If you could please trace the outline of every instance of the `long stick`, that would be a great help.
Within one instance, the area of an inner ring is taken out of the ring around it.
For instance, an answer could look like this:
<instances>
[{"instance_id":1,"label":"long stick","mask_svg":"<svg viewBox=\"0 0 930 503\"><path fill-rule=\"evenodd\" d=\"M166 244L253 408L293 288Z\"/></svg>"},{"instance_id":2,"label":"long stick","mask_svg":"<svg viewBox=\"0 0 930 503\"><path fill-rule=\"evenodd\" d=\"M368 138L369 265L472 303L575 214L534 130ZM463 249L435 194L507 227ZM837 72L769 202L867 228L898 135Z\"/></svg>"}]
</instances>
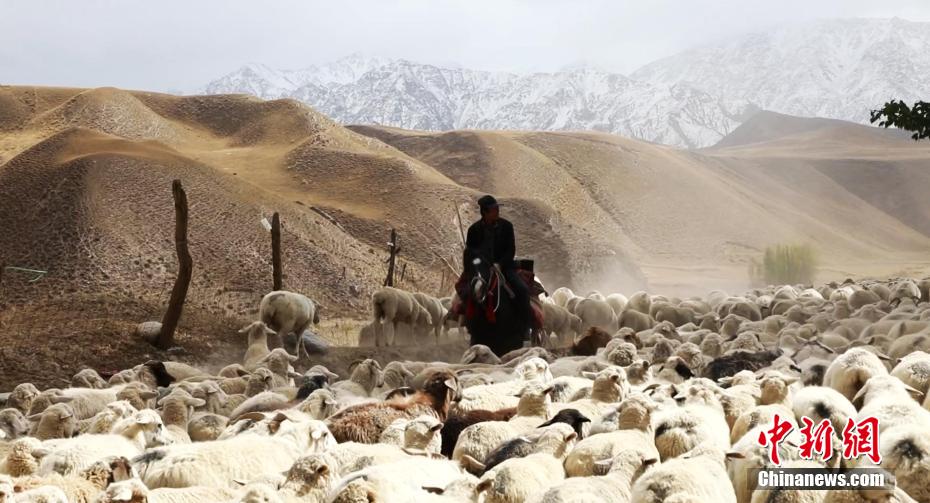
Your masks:
<instances>
[{"instance_id":1,"label":"long stick","mask_svg":"<svg viewBox=\"0 0 930 503\"><path fill-rule=\"evenodd\" d=\"M463 224L458 205L454 203L454 207L456 212L460 234L462 248L464 250L466 242L465 233L464 234Z\"/></svg>"},{"instance_id":2,"label":"long stick","mask_svg":"<svg viewBox=\"0 0 930 503\"><path fill-rule=\"evenodd\" d=\"M188 233L188 204L186 194L182 186L181 181L176 179L172 184L176 219L175 234L176 249L179 265L178 275L172 291L168 306L162 321L162 327L156 345L161 349L169 349L173 344L174 336L182 311L191 280L193 263L189 250L187 237Z\"/></svg>"},{"instance_id":3,"label":"long stick","mask_svg":"<svg viewBox=\"0 0 930 503\"><path fill-rule=\"evenodd\" d=\"M281 248L281 238L280 234L281 228L279 214L275 212L272 218L271 238L272 242L272 254L273 276L273 290L276 291L282 290L283 286L282 275Z\"/></svg>"}]
</instances>

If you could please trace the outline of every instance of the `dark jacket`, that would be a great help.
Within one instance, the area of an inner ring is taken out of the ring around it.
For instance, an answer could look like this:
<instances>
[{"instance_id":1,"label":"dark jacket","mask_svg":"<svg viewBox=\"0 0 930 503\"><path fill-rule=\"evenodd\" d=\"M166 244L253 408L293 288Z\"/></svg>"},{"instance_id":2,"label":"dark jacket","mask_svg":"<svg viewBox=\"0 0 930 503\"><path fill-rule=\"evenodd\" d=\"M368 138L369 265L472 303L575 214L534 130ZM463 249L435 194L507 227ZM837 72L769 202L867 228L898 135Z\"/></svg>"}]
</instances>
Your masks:
<instances>
[{"instance_id":1,"label":"dark jacket","mask_svg":"<svg viewBox=\"0 0 930 503\"><path fill-rule=\"evenodd\" d=\"M515 239L513 225L508 221L500 217L495 223L489 226L482 220L473 223L468 229L463 257L464 271L469 272L473 270L472 260L477 257L492 263L499 263L503 270L514 269Z\"/></svg>"}]
</instances>

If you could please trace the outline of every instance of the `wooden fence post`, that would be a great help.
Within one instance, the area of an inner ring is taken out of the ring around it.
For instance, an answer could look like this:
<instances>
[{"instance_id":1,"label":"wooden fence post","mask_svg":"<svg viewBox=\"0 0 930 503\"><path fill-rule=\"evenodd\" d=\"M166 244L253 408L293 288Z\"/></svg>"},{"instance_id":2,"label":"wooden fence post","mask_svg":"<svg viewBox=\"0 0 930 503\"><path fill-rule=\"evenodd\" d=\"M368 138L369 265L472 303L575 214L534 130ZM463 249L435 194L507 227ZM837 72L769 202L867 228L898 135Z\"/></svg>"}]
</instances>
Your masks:
<instances>
[{"instance_id":1,"label":"wooden fence post","mask_svg":"<svg viewBox=\"0 0 930 503\"><path fill-rule=\"evenodd\" d=\"M282 275L281 248L281 238L280 233L281 229L279 213L275 212L272 217L271 228L272 254L273 276L273 291L282 290L283 286Z\"/></svg>"},{"instance_id":2,"label":"wooden fence post","mask_svg":"<svg viewBox=\"0 0 930 503\"><path fill-rule=\"evenodd\" d=\"M396 257L399 252L399 248L397 245L397 237L395 229L391 229L391 239L389 243L390 249L390 255L388 261L388 272L383 286L394 286L394 279L395 263Z\"/></svg>"},{"instance_id":3,"label":"wooden fence post","mask_svg":"<svg viewBox=\"0 0 930 503\"><path fill-rule=\"evenodd\" d=\"M172 184L172 189L174 201L176 222L175 229L175 242L179 265L178 275L174 284L168 306L162 321L162 327L155 345L161 349L168 349L173 345L175 332L181 315L191 279L193 263L188 246L188 206L187 197L180 180L176 179Z\"/></svg>"}]
</instances>

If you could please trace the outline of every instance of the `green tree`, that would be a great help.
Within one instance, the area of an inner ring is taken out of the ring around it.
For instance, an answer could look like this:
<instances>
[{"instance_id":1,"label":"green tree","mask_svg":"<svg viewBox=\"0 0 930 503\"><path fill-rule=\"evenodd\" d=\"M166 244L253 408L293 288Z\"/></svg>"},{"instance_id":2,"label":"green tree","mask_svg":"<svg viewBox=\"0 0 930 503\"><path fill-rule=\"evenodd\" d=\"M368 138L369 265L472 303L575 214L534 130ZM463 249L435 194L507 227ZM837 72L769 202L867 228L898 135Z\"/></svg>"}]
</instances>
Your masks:
<instances>
[{"instance_id":1,"label":"green tree","mask_svg":"<svg viewBox=\"0 0 930 503\"><path fill-rule=\"evenodd\" d=\"M922 101L917 102L911 107L902 101L892 100L884 105L883 109L871 111L871 123L879 123L878 125L885 128L894 127L913 133L911 138L918 140L930 138L930 103Z\"/></svg>"},{"instance_id":2,"label":"green tree","mask_svg":"<svg viewBox=\"0 0 930 503\"><path fill-rule=\"evenodd\" d=\"M817 270L817 259L814 251L809 245L778 245L765 248L761 263L756 259L749 263L749 273L752 281L757 284L789 284L810 283L814 280Z\"/></svg>"}]
</instances>

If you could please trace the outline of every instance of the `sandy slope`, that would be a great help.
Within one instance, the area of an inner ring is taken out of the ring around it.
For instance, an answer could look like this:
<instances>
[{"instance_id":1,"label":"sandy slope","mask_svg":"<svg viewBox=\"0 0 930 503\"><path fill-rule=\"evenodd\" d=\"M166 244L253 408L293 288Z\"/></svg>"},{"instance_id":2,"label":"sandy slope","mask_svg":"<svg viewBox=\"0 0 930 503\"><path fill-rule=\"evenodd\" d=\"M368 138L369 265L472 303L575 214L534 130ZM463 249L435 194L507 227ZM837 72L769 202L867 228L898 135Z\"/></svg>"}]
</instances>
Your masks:
<instances>
[{"instance_id":1,"label":"sandy slope","mask_svg":"<svg viewBox=\"0 0 930 503\"><path fill-rule=\"evenodd\" d=\"M460 131L436 134L375 127L344 127L292 100L264 101L245 96L176 96L111 89L0 87L0 226L10 238L0 240L0 263L50 271L34 284L15 272L6 274L0 287L0 375L40 379L48 367L75 370L84 364L105 368L137 362L152 350L127 336L135 322L159 318L174 277L172 178L183 180L191 205L191 246L196 268L178 343L202 359L226 350L234 327L252 318L260 297L270 289L270 243L260 219L280 211L284 228L285 286L321 300L328 318L368 317L367 298L385 277L385 242L391 227L398 229L406 271L401 286L437 294L448 292L448 262L456 269L460 248L456 206L467 223L476 217L472 202L482 192L498 194L518 231L518 253L536 258L540 275L550 285L628 292L645 287L682 294L720 287L738 289L746 285L746 261L774 242L807 242L822 252L824 277L925 271L930 245L930 205L927 201L929 149L894 134L845 124L762 114L713 150L687 152L604 134ZM41 347L40 365L26 368L16 355L35 355L37 340L54 339ZM312 211L313 206L331 216L335 223Z\"/></svg>"}]
</instances>

